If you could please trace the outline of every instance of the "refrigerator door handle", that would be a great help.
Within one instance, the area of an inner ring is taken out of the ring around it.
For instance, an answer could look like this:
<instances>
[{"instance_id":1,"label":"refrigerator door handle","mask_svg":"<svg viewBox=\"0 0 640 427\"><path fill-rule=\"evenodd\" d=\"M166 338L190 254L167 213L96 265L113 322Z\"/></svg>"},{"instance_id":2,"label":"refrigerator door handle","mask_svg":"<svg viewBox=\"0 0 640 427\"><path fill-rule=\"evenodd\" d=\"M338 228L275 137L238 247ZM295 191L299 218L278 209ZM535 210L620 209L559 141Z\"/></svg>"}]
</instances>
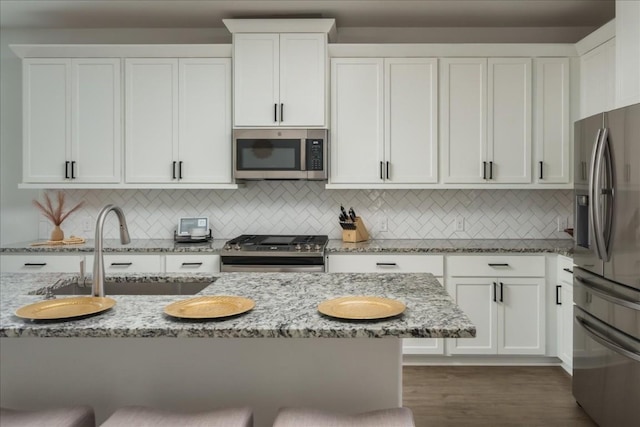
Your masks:
<instances>
[{"instance_id":1,"label":"refrigerator door handle","mask_svg":"<svg viewBox=\"0 0 640 427\"><path fill-rule=\"evenodd\" d=\"M596 284L585 278L578 276L574 276L574 279L587 289L587 291L605 300L618 305L640 311L640 302L629 299L624 295L610 291L601 290Z\"/></svg>"},{"instance_id":2,"label":"refrigerator door handle","mask_svg":"<svg viewBox=\"0 0 640 427\"><path fill-rule=\"evenodd\" d=\"M599 164L599 149L604 131L604 129L598 129L592 153L589 174L589 215L590 228L594 231L593 241L596 253L599 259L603 259L599 226L599 221L600 215L598 214L599 208L599 198L597 194L597 190L598 184L596 170Z\"/></svg>"},{"instance_id":3,"label":"refrigerator door handle","mask_svg":"<svg viewBox=\"0 0 640 427\"><path fill-rule=\"evenodd\" d=\"M575 319L593 339L602 345L610 349L615 352L624 356L630 359L640 362L640 355L634 351L629 350L617 343L612 341L607 337L599 332L588 323L585 319L580 316L576 316Z\"/></svg>"},{"instance_id":4,"label":"refrigerator door handle","mask_svg":"<svg viewBox=\"0 0 640 427\"><path fill-rule=\"evenodd\" d=\"M612 184L611 158L610 154L608 134L608 129L604 128L600 136L600 142L596 147L593 176L593 187L594 223L596 226L594 230L595 237L599 258L606 262L610 260L609 243L612 229L611 212L613 190L607 187ZM606 181L603 184L603 173Z\"/></svg>"}]
</instances>

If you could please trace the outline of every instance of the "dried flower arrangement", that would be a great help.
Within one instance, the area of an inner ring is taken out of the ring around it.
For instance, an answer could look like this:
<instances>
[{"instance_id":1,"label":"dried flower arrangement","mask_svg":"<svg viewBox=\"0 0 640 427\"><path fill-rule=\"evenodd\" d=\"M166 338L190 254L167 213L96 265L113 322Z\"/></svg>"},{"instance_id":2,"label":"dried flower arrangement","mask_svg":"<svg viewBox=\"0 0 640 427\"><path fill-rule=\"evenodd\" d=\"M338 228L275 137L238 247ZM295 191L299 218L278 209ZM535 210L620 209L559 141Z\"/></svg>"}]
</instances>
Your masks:
<instances>
[{"instance_id":1,"label":"dried flower arrangement","mask_svg":"<svg viewBox=\"0 0 640 427\"><path fill-rule=\"evenodd\" d=\"M52 232L51 239L53 241L59 241L64 239L64 234L60 227L60 226L69 215L78 210L84 203L83 201L79 203L68 211L64 212L65 197L65 193L61 191L57 191L57 206L54 208L52 201L48 193L44 194L45 201L44 205L36 200L33 200L33 204L41 211L44 216L52 222L55 227Z\"/></svg>"}]
</instances>

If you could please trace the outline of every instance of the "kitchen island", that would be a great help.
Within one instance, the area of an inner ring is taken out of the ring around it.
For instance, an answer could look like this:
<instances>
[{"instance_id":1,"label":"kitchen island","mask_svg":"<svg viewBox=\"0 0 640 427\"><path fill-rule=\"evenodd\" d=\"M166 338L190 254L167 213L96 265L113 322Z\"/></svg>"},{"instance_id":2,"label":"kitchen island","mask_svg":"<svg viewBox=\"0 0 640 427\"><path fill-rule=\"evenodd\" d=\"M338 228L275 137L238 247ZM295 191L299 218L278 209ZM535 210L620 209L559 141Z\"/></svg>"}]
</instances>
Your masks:
<instances>
[{"instance_id":1,"label":"kitchen island","mask_svg":"<svg viewBox=\"0 0 640 427\"><path fill-rule=\"evenodd\" d=\"M203 322L173 319L162 313L165 306L187 296L111 296L117 303L114 308L97 316L74 321L39 323L19 319L13 314L18 307L41 300L44 296L29 294L53 286L61 286L60 280L75 280L70 274L0 274L0 382L0 399L3 406L24 408L81 403L93 405L100 423L119 406L136 404L179 410L199 410L229 406L248 405L254 409L256 427L270 425L279 406L307 406L349 413L402 405L402 354L400 337L473 337L476 329L431 274L382 274L226 273L200 279L214 282L197 295L234 295L252 298L256 303L255 308L246 314L224 320ZM408 307L401 316L375 322L342 321L318 314L317 305L324 300L350 295L383 296L401 301ZM155 280L188 280L189 275L166 276ZM128 279L148 279L141 276Z\"/></svg>"}]
</instances>

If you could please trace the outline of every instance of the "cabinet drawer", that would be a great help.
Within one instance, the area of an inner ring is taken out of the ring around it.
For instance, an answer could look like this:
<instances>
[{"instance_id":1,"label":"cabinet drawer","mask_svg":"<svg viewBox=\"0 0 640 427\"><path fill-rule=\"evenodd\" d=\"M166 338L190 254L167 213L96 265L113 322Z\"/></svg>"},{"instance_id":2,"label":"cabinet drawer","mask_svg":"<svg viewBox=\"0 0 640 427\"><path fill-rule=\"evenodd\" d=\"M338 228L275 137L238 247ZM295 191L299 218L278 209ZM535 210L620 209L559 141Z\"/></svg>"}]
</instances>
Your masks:
<instances>
[{"instance_id":1,"label":"cabinet drawer","mask_svg":"<svg viewBox=\"0 0 640 427\"><path fill-rule=\"evenodd\" d=\"M48 255L44 256L40 255L2 255L0 258L0 271L4 273L18 273L41 272L63 272L78 273L80 270L80 261L85 257L77 255Z\"/></svg>"},{"instance_id":2,"label":"cabinet drawer","mask_svg":"<svg viewBox=\"0 0 640 427\"><path fill-rule=\"evenodd\" d=\"M115 254L113 255L104 255L105 273L160 273L164 271L160 255L149 255ZM93 270L93 266L94 256L86 256L87 264L87 271L90 275Z\"/></svg>"},{"instance_id":3,"label":"cabinet drawer","mask_svg":"<svg viewBox=\"0 0 640 427\"><path fill-rule=\"evenodd\" d=\"M436 276L443 276L443 256L431 255L403 255L393 254L389 255L353 254L341 254L339 255L329 255L328 264L328 271L336 273L338 272L357 273L430 273Z\"/></svg>"},{"instance_id":4,"label":"cabinet drawer","mask_svg":"<svg viewBox=\"0 0 640 427\"><path fill-rule=\"evenodd\" d=\"M220 271L220 256L212 254L202 254L198 255L166 255L165 270L168 273L184 273L197 272L216 273Z\"/></svg>"},{"instance_id":5,"label":"cabinet drawer","mask_svg":"<svg viewBox=\"0 0 640 427\"><path fill-rule=\"evenodd\" d=\"M573 285L573 259L566 257L562 256L558 256L558 262L557 260L558 270L557 274L558 278L558 281L569 285Z\"/></svg>"},{"instance_id":6,"label":"cabinet drawer","mask_svg":"<svg viewBox=\"0 0 640 427\"><path fill-rule=\"evenodd\" d=\"M545 256L522 256L492 255L490 256L448 256L446 261L447 265L447 275L453 277L498 277L502 276L509 277L545 277Z\"/></svg>"}]
</instances>

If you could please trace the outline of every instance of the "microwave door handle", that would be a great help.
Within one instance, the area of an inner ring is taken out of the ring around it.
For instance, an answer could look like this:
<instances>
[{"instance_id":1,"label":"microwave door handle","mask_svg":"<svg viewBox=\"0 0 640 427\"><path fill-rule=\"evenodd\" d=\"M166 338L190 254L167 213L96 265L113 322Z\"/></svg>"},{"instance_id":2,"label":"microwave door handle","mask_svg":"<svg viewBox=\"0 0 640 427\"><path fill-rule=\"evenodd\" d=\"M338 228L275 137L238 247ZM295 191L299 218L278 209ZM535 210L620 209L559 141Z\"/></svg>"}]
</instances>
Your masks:
<instances>
[{"instance_id":1,"label":"microwave door handle","mask_svg":"<svg viewBox=\"0 0 640 427\"><path fill-rule=\"evenodd\" d=\"M306 165L306 157L307 141L305 138L301 138L300 143L300 153L301 151L300 160L301 164L300 165L300 169L301 171L305 171L307 170Z\"/></svg>"},{"instance_id":2,"label":"microwave door handle","mask_svg":"<svg viewBox=\"0 0 640 427\"><path fill-rule=\"evenodd\" d=\"M599 259L602 259L600 244L598 223L596 215L599 205L599 200L596 189L597 185L596 178L596 168L598 156L598 147L599 149L603 129L598 129L592 153L589 171L589 204L588 208L589 212L589 219L590 227L593 231L592 239L595 246L595 252Z\"/></svg>"}]
</instances>

